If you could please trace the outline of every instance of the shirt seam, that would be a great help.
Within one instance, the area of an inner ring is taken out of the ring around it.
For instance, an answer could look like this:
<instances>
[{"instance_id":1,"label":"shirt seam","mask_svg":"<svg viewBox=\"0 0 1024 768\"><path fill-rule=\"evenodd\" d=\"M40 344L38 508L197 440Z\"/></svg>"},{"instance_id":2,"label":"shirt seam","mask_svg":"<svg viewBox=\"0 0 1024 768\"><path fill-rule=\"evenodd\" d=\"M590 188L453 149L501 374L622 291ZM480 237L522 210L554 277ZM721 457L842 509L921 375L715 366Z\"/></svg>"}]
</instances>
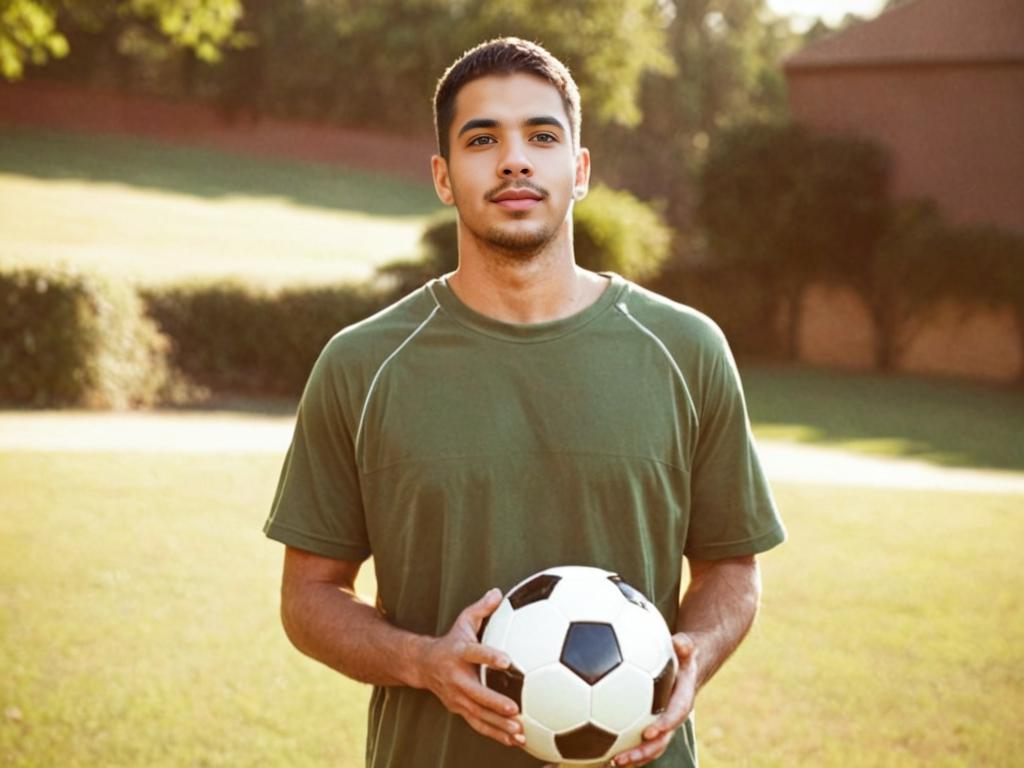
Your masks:
<instances>
[{"instance_id":1,"label":"shirt seam","mask_svg":"<svg viewBox=\"0 0 1024 768\"><path fill-rule=\"evenodd\" d=\"M675 359L661 338L643 323L632 315L625 301L619 301L614 304L615 308L646 336L652 339L668 360L673 370L681 383L686 396L687 403L691 416L694 420L694 425L698 434L700 429L700 420L691 391L684 375Z\"/></svg>"},{"instance_id":2,"label":"shirt seam","mask_svg":"<svg viewBox=\"0 0 1024 768\"><path fill-rule=\"evenodd\" d=\"M483 458L492 459L497 457L541 455L558 455L587 456L626 459L639 459L643 461L661 465L689 476L690 470L667 461L653 457L636 454L628 454L594 451L552 451L526 451L487 453L476 452L424 458L405 459L372 469L363 471L361 475L365 477L406 464L423 463L447 462L468 459Z\"/></svg>"}]
</instances>

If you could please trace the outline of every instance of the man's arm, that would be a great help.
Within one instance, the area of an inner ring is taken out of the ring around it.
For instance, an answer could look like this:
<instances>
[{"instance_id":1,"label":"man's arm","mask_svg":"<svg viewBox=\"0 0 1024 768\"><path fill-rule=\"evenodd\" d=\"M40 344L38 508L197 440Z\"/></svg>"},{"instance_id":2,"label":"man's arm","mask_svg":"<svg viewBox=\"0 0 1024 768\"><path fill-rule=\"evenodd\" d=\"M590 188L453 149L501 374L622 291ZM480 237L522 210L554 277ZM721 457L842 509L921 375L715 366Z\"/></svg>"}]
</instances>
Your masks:
<instances>
[{"instance_id":1,"label":"man's arm","mask_svg":"<svg viewBox=\"0 0 1024 768\"><path fill-rule=\"evenodd\" d=\"M680 664L677 680L667 709L644 733L645 743L616 757L615 765L643 766L663 754L676 730L686 719L692 710L697 692L714 674L738 646L752 625L758 609L761 590L759 571L754 555L718 560L689 560L691 580L681 602L673 642Z\"/></svg>"},{"instance_id":2,"label":"man's arm","mask_svg":"<svg viewBox=\"0 0 1024 768\"><path fill-rule=\"evenodd\" d=\"M355 581L361 563L335 560L286 546L282 585L281 612L285 633L298 650L355 680L381 686L407 686L430 689L450 711L460 715L478 732L511 747L522 743L521 726L512 718L518 711L514 702L480 684L475 665L482 664L505 669L510 663L506 656L477 642L476 634L483 619L496 609L502 595L494 589L462 612L447 635L435 638L404 631L389 623L376 608L361 600L355 593Z\"/></svg>"}]
</instances>

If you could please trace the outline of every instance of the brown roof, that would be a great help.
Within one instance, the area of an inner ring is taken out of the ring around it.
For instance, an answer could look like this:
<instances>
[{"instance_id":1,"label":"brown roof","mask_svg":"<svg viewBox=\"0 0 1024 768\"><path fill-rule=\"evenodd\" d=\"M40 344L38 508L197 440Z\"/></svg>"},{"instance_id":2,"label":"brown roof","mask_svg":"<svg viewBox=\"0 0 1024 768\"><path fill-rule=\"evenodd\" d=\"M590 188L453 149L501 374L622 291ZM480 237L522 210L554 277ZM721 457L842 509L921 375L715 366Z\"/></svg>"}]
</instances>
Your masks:
<instances>
[{"instance_id":1,"label":"brown roof","mask_svg":"<svg viewBox=\"0 0 1024 768\"><path fill-rule=\"evenodd\" d=\"M951 63L1024 62L1024 0L915 0L883 13L874 19L834 33L808 46L787 59L783 64L787 70L824 67Z\"/></svg>"}]
</instances>

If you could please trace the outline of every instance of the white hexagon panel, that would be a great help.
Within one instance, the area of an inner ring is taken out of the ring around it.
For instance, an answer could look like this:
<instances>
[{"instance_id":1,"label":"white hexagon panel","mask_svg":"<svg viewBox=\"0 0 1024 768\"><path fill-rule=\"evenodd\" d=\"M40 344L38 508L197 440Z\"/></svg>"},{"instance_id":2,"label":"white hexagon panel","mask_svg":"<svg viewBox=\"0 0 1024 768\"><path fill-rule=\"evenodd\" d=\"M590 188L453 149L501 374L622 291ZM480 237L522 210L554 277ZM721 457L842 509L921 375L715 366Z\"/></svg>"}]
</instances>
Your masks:
<instances>
[{"instance_id":1,"label":"white hexagon panel","mask_svg":"<svg viewBox=\"0 0 1024 768\"><path fill-rule=\"evenodd\" d=\"M652 704L654 693L654 680L650 674L627 662L614 670L592 688L591 721L607 730L617 733L629 729L641 719L648 723L654 719L652 712Z\"/></svg>"},{"instance_id":2,"label":"white hexagon panel","mask_svg":"<svg viewBox=\"0 0 1024 768\"><path fill-rule=\"evenodd\" d=\"M562 759L554 740L555 734L535 721L527 715L523 714L519 719L523 727L523 732L527 740L527 751L536 758L558 765Z\"/></svg>"},{"instance_id":3,"label":"white hexagon panel","mask_svg":"<svg viewBox=\"0 0 1024 768\"><path fill-rule=\"evenodd\" d=\"M497 610L487 618L481 633L481 642L485 645L495 648L503 648L507 632L515 611L507 600L502 600Z\"/></svg>"},{"instance_id":4,"label":"white hexagon panel","mask_svg":"<svg viewBox=\"0 0 1024 768\"><path fill-rule=\"evenodd\" d=\"M523 711L538 723L555 733L571 730L586 724L591 714L591 687L558 662L533 671L525 676L522 693Z\"/></svg>"},{"instance_id":5,"label":"white hexagon panel","mask_svg":"<svg viewBox=\"0 0 1024 768\"><path fill-rule=\"evenodd\" d=\"M558 661L569 622L561 612L547 600L541 600L527 605L514 611L509 628L502 646L517 668L527 674L536 669Z\"/></svg>"},{"instance_id":6,"label":"white hexagon panel","mask_svg":"<svg viewBox=\"0 0 1024 768\"><path fill-rule=\"evenodd\" d=\"M578 568L575 573L566 573L553 590L549 599L572 621L581 622L610 622L617 616L628 602L616 585L608 578L593 578L589 573L587 578L579 578L577 574L596 571L602 573L598 569Z\"/></svg>"},{"instance_id":7,"label":"white hexagon panel","mask_svg":"<svg viewBox=\"0 0 1024 768\"><path fill-rule=\"evenodd\" d=\"M667 661L675 657L669 630L660 612L652 605L648 608L643 608L633 603L628 603L612 623L614 627L624 659L646 671L653 677L658 675L664 668Z\"/></svg>"}]
</instances>

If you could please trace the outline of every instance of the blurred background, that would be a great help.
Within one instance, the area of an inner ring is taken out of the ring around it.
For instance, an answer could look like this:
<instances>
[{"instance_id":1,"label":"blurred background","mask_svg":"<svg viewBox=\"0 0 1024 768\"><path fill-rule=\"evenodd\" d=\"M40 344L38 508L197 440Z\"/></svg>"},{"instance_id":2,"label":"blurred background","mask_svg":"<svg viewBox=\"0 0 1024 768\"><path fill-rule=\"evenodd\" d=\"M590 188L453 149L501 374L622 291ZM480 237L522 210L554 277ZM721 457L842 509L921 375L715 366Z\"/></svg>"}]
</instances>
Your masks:
<instances>
[{"instance_id":1,"label":"blurred background","mask_svg":"<svg viewBox=\"0 0 1024 768\"><path fill-rule=\"evenodd\" d=\"M429 183L435 81L462 50L505 33L538 41L569 65L583 93L583 143L592 150L595 186L575 211L576 257L585 266L619 273L708 314L723 328L740 362L753 425L792 538L765 558L766 604L755 633L700 698L699 731L706 766L1011 766L1024 747L1024 627L1017 551L1024 529L1024 4L1018 0L520 0L6 0L0 3L0 665L0 763L13 766L360 765L368 689L297 656L276 624L276 588L281 552L260 536L306 375L331 335L456 265L455 224ZM359 587L372 600L373 567L365 567Z\"/></svg>"}]
</instances>

